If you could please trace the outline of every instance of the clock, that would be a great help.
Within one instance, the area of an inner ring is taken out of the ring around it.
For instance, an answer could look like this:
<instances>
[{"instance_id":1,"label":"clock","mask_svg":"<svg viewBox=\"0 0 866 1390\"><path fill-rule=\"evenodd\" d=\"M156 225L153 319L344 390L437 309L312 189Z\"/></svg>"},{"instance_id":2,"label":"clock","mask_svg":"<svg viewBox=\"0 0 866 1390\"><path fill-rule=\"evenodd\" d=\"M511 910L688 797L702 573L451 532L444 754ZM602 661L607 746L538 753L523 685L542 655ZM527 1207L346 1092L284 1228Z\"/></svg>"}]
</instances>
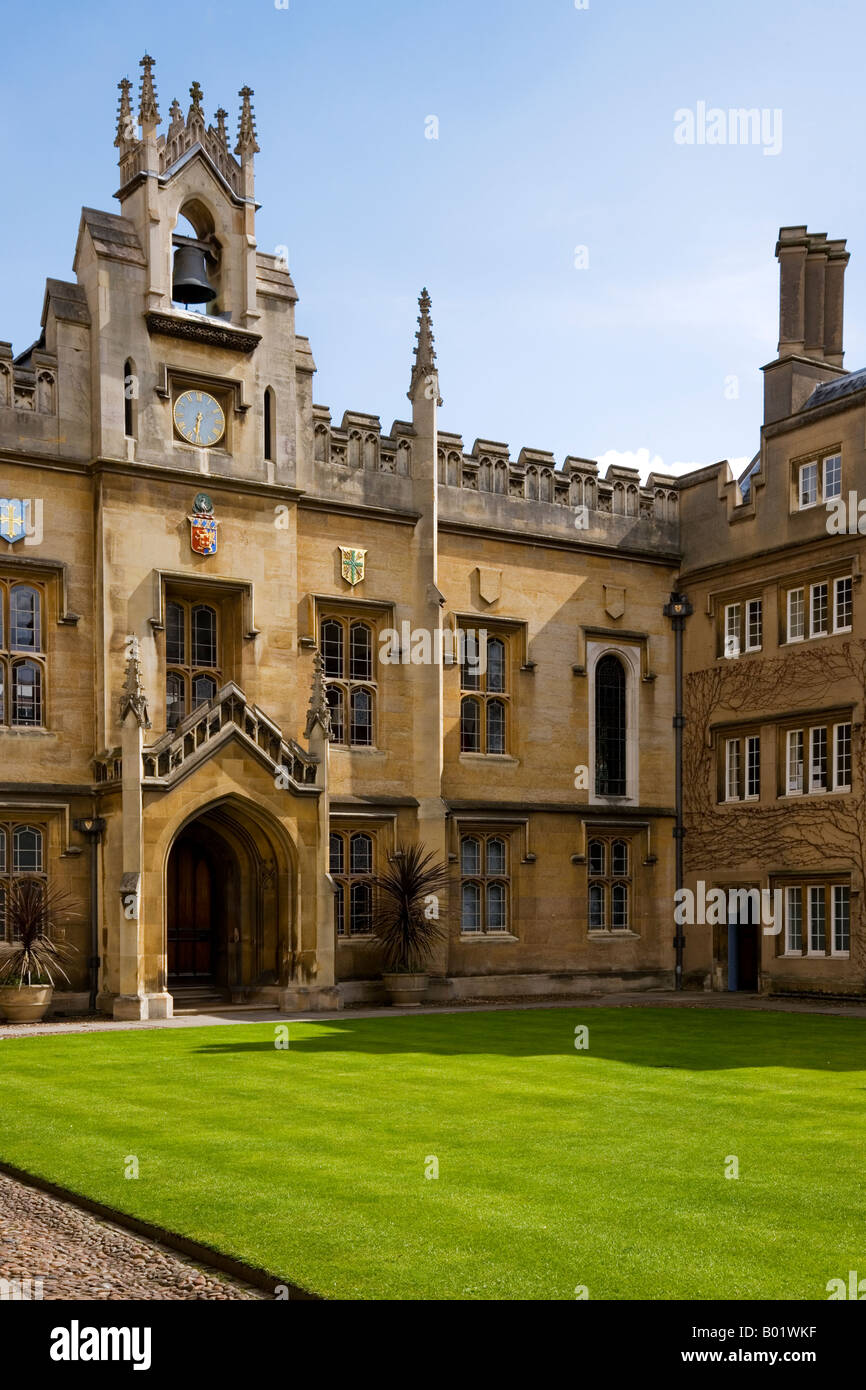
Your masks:
<instances>
[{"instance_id":1,"label":"clock","mask_svg":"<svg viewBox=\"0 0 866 1390\"><path fill-rule=\"evenodd\" d=\"M188 443L205 448L214 446L224 437L226 425L225 413L219 402L207 391L195 389L183 391L176 399L173 412L175 425L180 436Z\"/></svg>"}]
</instances>

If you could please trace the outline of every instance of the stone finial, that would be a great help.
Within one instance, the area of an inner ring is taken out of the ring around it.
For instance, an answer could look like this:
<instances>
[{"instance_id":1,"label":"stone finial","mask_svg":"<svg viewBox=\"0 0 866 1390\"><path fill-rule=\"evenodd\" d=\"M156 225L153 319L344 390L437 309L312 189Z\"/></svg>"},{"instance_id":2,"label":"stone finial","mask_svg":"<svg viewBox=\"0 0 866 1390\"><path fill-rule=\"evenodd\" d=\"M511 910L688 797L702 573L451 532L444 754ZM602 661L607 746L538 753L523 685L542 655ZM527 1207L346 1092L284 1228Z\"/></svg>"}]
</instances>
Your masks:
<instances>
[{"instance_id":1,"label":"stone finial","mask_svg":"<svg viewBox=\"0 0 866 1390\"><path fill-rule=\"evenodd\" d=\"M204 114L201 103L203 94L202 88L198 82L194 81L189 89L189 93L192 101L187 118L187 125L189 129L194 125L200 125L203 129L205 121Z\"/></svg>"},{"instance_id":2,"label":"stone finial","mask_svg":"<svg viewBox=\"0 0 866 1390\"><path fill-rule=\"evenodd\" d=\"M217 128L216 132L219 142L227 154L228 152L228 137L226 125L226 120L229 113L222 107L216 111L215 116L217 123Z\"/></svg>"},{"instance_id":3,"label":"stone finial","mask_svg":"<svg viewBox=\"0 0 866 1390\"><path fill-rule=\"evenodd\" d=\"M114 144L124 153L130 146L136 142L137 136L133 118L130 94L133 83L125 77L118 85L118 89L121 93L118 105L117 133Z\"/></svg>"},{"instance_id":4,"label":"stone finial","mask_svg":"<svg viewBox=\"0 0 866 1390\"><path fill-rule=\"evenodd\" d=\"M317 724L322 730L324 737L330 740L333 735L330 707L327 698L327 688L324 680L322 655L317 647L313 657L313 682L306 723L305 736L308 740Z\"/></svg>"},{"instance_id":5,"label":"stone finial","mask_svg":"<svg viewBox=\"0 0 866 1390\"><path fill-rule=\"evenodd\" d=\"M432 302L426 287L422 291L418 301L421 312L417 320L419 327L416 333L416 347L409 392L407 394L410 400L414 399L420 385L423 385L425 391L431 399L435 396L438 406L443 404L438 392L438 371L436 365L436 357L430 312Z\"/></svg>"},{"instance_id":6,"label":"stone finial","mask_svg":"<svg viewBox=\"0 0 866 1390\"><path fill-rule=\"evenodd\" d=\"M141 125L157 126L160 122L156 93L153 80L152 71L155 60L147 53L140 61L139 66L144 70L141 81L139 119Z\"/></svg>"},{"instance_id":7,"label":"stone finial","mask_svg":"<svg viewBox=\"0 0 866 1390\"><path fill-rule=\"evenodd\" d=\"M182 108L176 97L172 102L170 109L170 123L167 138L170 141L180 130L185 129L185 121Z\"/></svg>"},{"instance_id":8,"label":"stone finial","mask_svg":"<svg viewBox=\"0 0 866 1390\"><path fill-rule=\"evenodd\" d=\"M127 658L126 677L121 702L120 719L123 724L128 713L132 713L141 729L151 729L146 697L141 680L141 663L139 638L130 635L127 639Z\"/></svg>"},{"instance_id":9,"label":"stone finial","mask_svg":"<svg viewBox=\"0 0 866 1390\"><path fill-rule=\"evenodd\" d=\"M238 142L234 153L246 160L260 151L256 139L256 135L254 117L250 100L254 93L250 86L244 86L239 93L242 99L242 107L239 122Z\"/></svg>"}]
</instances>

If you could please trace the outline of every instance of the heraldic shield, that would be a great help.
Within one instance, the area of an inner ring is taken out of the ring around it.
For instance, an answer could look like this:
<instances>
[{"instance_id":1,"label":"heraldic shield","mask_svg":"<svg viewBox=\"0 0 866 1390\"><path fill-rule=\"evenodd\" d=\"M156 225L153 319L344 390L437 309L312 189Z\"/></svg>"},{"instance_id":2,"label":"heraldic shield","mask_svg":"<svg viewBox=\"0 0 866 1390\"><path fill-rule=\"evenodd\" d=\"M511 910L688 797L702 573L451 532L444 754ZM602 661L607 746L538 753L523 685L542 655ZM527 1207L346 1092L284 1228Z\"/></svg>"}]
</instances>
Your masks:
<instances>
[{"instance_id":1,"label":"heraldic shield","mask_svg":"<svg viewBox=\"0 0 866 1390\"><path fill-rule=\"evenodd\" d=\"M217 552L219 522L213 515L213 502L207 494L201 493L196 496L193 504L194 512L188 517L191 527L190 545L193 552L207 557Z\"/></svg>"},{"instance_id":2,"label":"heraldic shield","mask_svg":"<svg viewBox=\"0 0 866 1390\"><path fill-rule=\"evenodd\" d=\"M366 549L340 547L342 577L353 587L364 579L365 571Z\"/></svg>"},{"instance_id":3,"label":"heraldic shield","mask_svg":"<svg viewBox=\"0 0 866 1390\"><path fill-rule=\"evenodd\" d=\"M26 519L27 503L21 499L12 499L0 498L0 538L11 543L21 540L26 535Z\"/></svg>"}]
</instances>

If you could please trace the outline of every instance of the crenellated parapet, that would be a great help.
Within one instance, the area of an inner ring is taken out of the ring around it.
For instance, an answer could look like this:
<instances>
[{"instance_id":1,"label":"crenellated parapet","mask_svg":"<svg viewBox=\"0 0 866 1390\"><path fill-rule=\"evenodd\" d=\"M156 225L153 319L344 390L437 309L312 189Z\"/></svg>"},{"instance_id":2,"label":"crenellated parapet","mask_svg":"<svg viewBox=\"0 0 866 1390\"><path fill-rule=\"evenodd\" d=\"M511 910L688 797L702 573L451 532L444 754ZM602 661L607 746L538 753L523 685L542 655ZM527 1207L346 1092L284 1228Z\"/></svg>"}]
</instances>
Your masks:
<instances>
[{"instance_id":1,"label":"crenellated parapet","mask_svg":"<svg viewBox=\"0 0 866 1390\"><path fill-rule=\"evenodd\" d=\"M0 342L0 449L12 448L39 455L49 453L69 457L84 457L90 448L89 341L91 318L85 293L80 285L47 279L40 336L30 347L14 356L10 342Z\"/></svg>"},{"instance_id":2,"label":"crenellated parapet","mask_svg":"<svg viewBox=\"0 0 866 1390\"><path fill-rule=\"evenodd\" d=\"M316 464L335 464L354 472L381 473L410 477L411 469L413 427L406 422L395 421L389 435L382 435L380 417L359 412L345 411L339 428L332 426L328 407L313 405L314 460Z\"/></svg>"},{"instance_id":3,"label":"crenellated parapet","mask_svg":"<svg viewBox=\"0 0 866 1390\"><path fill-rule=\"evenodd\" d=\"M57 356L37 347L31 348L17 359L13 359L11 343L0 342L0 408L40 415L53 416L57 414Z\"/></svg>"},{"instance_id":4,"label":"crenellated parapet","mask_svg":"<svg viewBox=\"0 0 866 1390\"><path fill-rule=\"evenodd\" d=\"M470 453L465 453L461 435L440 432L438 439L439 453L439 481L441 486L497 495L511 499L635 518L647 518L662 522L676 522L678 515L677 479L666 475L652 473L645 484L641 484L639 470L611 464L604 477L599 476L598 463L570 455L558 469L552 452L523 447L516 460L511 460L508 444L476 438Z\"/></svg>"}]
</instances>

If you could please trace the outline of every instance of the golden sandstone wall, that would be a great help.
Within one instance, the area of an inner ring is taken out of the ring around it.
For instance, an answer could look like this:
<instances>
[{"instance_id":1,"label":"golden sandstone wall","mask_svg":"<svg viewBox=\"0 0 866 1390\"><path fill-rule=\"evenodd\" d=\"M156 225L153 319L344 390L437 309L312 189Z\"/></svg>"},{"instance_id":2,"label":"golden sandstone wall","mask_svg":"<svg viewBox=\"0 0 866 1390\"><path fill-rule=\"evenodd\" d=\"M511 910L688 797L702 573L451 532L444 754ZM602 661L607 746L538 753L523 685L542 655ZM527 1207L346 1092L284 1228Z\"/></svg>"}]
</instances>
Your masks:
<instances>
[{"instance_id":1,"label":"golden sandstone wall","mask_svg":"<svg viewBox=\"0 0 866 1390\"><path fill-rule=\"evenodd\" d=\"M255 249L254 119L245 89L236 159L197 105L163 140L149 58L143 65L139 139L119 112L120 214L83 210L72 284L49 280L40 340L17 359L0 343L0 495L32 502L30 535L0 540L4 623L12 586L26 584L39 593L44 706L39 721L0 723L0 833L35 825L45 835L42 874L71 887L83 910L68 934L79 948L67 1007L83 1005L92 913L100 936L100 1005L125 1017L151 1017L172 1010L169 935L182 912L208 917L214 981L227 992L292 1008L382 997L376 933L336 929L334 840L369 839L377 872L399 844L420 841L450 866L440 908L445 937L431 968L433 999L670 986L673 965L675 645L663 606L678 587L694 604L685 639L687 886L745 884L849 890L853 936L862 944L862 692L859 536L829 534L823 508L794 505L801 461L840 455L843 494L862 476L865 390L809 403L809 391L842 378L834 321L808 361L789 313L790 356L772 365L760 464L745 498L725 464L676 480L568 458L476 440L466 453L459 435L442 433L429 295L422 293L409 391L411 418L383 431L378 416L314 406L310 344L295 333L296 292L285 262ZM373 703L369 741L327 738L327 701L341 681L319 663L324 622L363 623L372 635L372 668L362 682ZM477 690L479 709L501 705L504 735L496 751L461 744L461 702L470 697L458 661L414 660L416 649L468 629L504 644L503 688ZM783 740L800 719L853 726L853 787L795 800L784 794ZM220 693L178 722L168 719L168 604L191 625L195 605L212 608L219 647L211 675ZM786 936L760 934L759 986L841 992L862 986L858 953L787 951ZM787 587L852 576L854 627L790 647L783 629ZM626 786L614 795L596 787L596 664L612 652L624 673ZM204 315L173 302L172 268L180 216L188 217L217 297ZM727 988L730 937L726 923L686 927L686 980L696 987ZM211 393L225 417L225 435L207 449L183 439L173 412L183 391ZM760 795L733 801L721 794L727 743L761 737ZM762 600L761 650L724 654L725 609ZM476 930L460 905L468 882L504 884L502 916L488 905ZM218 526L214 553L195 552L189 521L200 493ZM197 865L194 912L171 896L180 846ZM102 817L96 904L89 899L90 844L77 819ZM787 229L782 255L822 259L803 229ZM462 841L483 845L487 868L471 869ZM0 648L7 684L20 653ZM614 878L628 903L614 922ZM364 568L345 575L343 550Z\"/></svg>"}]
</instances>

